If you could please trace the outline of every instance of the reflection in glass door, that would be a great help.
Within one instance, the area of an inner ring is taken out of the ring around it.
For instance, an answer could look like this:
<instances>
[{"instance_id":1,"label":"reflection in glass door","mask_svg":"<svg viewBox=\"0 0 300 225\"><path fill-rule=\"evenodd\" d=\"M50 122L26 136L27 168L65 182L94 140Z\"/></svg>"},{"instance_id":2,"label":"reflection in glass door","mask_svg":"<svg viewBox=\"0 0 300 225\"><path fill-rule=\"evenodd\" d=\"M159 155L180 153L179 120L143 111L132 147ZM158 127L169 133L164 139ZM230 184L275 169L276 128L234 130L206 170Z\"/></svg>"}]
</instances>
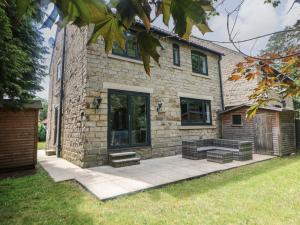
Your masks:
<instances>
[{"instance_id":1,"label":"reflection in glass door","mask_svg":"<svg viewBox=\"0 0 300 225\"><path fill-rule=\"evenodd\" d=\"M109 120L108 127L108 142L110 148L117 148L135 146L142 146L150 144L150 133L149 100L149 94L123 91L109 90L109 103L108 116Z\"/></svg>"}]
</instances>

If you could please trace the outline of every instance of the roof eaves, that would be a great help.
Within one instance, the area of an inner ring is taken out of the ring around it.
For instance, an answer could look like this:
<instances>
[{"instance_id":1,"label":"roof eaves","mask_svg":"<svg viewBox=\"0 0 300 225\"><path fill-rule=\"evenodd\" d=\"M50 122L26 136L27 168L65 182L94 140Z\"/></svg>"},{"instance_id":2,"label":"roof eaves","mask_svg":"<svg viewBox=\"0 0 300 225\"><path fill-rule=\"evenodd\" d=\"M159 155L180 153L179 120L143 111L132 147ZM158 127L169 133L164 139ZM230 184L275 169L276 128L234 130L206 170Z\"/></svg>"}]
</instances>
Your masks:
<instances>
[{"instance_id":1,"label":"roof eaves","mask_svg":"<svg viewBox=\"0 0 300 225\"><path fill-rule=\"evenodd\" d=\"M194 42L189 41L182 38L176 34L172 32L167 31L155 26L152 26L150 30L161 35L167 36L168 38L177 40L184 43L188 44L208 52L215 54L219 56L224 56L225 54L211 49L200 45ZM135 24L135 26L139 26L143 28L144 28L144 25L140 22L136 21Z\"/></svg>"}]
</instances>

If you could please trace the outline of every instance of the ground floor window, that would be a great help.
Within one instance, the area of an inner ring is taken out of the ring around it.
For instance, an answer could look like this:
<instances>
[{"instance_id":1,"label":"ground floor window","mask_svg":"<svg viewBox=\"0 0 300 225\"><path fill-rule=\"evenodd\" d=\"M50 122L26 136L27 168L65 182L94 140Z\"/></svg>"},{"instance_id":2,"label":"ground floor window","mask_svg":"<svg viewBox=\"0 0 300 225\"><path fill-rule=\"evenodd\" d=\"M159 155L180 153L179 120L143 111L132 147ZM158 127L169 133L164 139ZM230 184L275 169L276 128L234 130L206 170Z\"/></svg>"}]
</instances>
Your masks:
<instances>
[{"instance_id":1,"label":"ground floor window","mask_svg":"<svg viewBox=\"0 0 300 225\"><path fill-rule=\"evenodd\" d=\"M232 115L232 125L242 125L242 119L241 115Z\"/></svg>"},{"instance_id":2,"label":"ground floor window","mask_svg":"<svg viewBox=\"0 0 300 225\"><path fill-rule=\"evenodd\" d=\"M181 121L182 125L211 125L211 102L208 100L204 100L185 98L180 98L181 108Z\"/></svg>"},{"instance_id":3,"label":"ground floor window","mask_svg":"<svg viewBox=\"0 0 300 225\"><path fill-rule=\"evenodd\" d=\"M109 90L108 95L108 144L109 148L115 148L150 145L150 98L149 94L143 93L124 91L113 90Z\"/></svg>"}]
</instances>

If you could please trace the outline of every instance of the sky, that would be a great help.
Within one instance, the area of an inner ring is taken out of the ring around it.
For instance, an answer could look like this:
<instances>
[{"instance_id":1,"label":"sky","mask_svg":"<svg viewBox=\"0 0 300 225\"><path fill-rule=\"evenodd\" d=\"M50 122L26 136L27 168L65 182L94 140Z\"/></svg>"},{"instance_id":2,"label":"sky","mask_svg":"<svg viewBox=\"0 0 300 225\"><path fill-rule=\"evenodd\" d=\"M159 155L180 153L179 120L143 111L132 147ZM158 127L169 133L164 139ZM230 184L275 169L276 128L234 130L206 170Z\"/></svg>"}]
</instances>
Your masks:
<instances>
[{"instance_id":1,"label":"sky","mask_svg":"<svg viewBox=\"0 0 300 225\"><path fill-rule=\"evenodd\" d=\"M234 41L242 40L270 33L282 30L287 26L291 26L295 24L300 15L300 4L295 4L293 8L289 11L294 1L295 0L283 0L279 7L275 8L268 4L264 4L264 0L245 0L243 6L241 7L234 31L235 37ZM192 34L202 39L218 41L228 41L227 22L227 12L232 10L239 4L241 0L225 0L223 4L218 6L217 11L221 14L212 18L207 22L213 32L203 35L194 27ZM244 43L238 46L242 52L252 55L257 55L264 48L268 41L268 37L257 40ZM50 53L45 56L46 60L45 64L49 67L52 50L48 40L52 37L55 38L56 27L54 25L52 29L45 28L41 30L45 40L45 45L49 47ZM37 96L46 99L48 98L49 86L49 77L47 76L42 83L44 90L37 93ZM169 28L162 23L161 16L154 21L154 25L163 28L161 29L171 30L172 24L172 21ZM226 47L234 49L233 44L222 44ZM232 25L234 18L230 18L228 23ZM48 10L50 12L53 6L50 6ZM215 4L217 6L221 0Z\"/></svg>"}]
</instances>

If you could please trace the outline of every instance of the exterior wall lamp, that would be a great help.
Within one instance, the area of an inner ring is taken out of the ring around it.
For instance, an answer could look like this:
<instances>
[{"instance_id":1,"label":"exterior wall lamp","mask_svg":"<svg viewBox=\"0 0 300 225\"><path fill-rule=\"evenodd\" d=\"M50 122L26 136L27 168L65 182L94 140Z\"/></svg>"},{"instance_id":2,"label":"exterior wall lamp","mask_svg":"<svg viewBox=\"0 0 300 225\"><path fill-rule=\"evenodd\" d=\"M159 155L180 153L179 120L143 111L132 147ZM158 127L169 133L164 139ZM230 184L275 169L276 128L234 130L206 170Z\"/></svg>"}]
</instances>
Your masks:
<instances>
[{"instance_id":1,"label":"exterior wall lamp","mask_svg":"<svg viewBox=\"0 0 300 225\"><path fill-rule=\"evenodd\" d=\"M162 110L163 102L160 100L158 103L157 108L157 112L161 112Z\"/></svg>"},{"instance_id":2,"label":"exterior wall lamp","mask_svg":"<svg viewBox=\"0 0 300 225\"><path fill-rule=\"evenodd\" d=\"M100 105L102 101L102 99L99 95L98 97L95 97L93 103L94 107L97 109L99 109Z\"/></svg>"}]
</instances>

